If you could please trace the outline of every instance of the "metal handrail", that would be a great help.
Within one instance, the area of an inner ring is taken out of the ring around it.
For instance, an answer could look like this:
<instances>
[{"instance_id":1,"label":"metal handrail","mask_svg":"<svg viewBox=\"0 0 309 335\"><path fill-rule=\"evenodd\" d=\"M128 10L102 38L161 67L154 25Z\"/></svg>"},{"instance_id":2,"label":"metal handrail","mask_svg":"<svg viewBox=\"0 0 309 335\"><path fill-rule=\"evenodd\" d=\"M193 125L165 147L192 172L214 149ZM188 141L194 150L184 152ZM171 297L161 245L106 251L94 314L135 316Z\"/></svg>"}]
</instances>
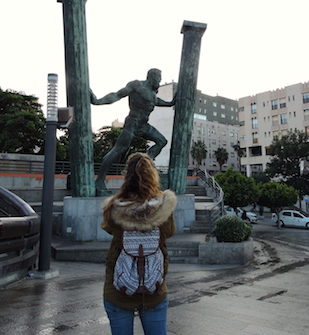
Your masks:
<instances>
[{"instance_id":1,"label":"metal handrail","mask_svg":"<svg viewBox=\"0 0 309 335\"><path fill-rule=\"evenodd\" d=\"M208 194L213 197L214 203L210 210L214 209L215 207L219 206L220 210L220 214L223 215L224 207L224 203L223 199L224 197L224 193L222 189L213 176L210 175L206 170L207 169L201 170L200 168L197 172L197 175L204 184L207 194Z\"/></svg>"}]
</instances>

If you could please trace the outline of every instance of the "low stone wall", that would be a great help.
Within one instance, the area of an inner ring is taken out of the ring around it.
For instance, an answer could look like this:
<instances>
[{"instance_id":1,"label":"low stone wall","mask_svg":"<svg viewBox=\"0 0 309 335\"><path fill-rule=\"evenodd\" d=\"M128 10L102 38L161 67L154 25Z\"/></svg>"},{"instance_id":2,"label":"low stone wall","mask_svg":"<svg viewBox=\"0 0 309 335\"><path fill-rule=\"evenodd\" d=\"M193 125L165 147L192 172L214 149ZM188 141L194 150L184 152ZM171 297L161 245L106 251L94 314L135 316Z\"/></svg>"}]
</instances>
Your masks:
<instances>
[{"instance_id":1,"label":"low stone wall","mask_svg":"<svg viewBox=\"0 0 309 335\"><path fill-rule=\"evenodd\" d=\"M103 203L106 197L92 197L90 198L64 197L63 220L63 227L62 231L63 235L75 241L92 241L94 240L107 241L111 239L111 235L110 235L101 229L101 224L103 220ZM186 194L186 195L177 195L177 206L174 213L177 233L180 233L188 230L195 220L195 210L194 195Z\"/></svg>"},{"instance_id":2,"label":"low stone wall","mask_svg":"<svg viewBox=\"0 0 309 335\"><path fill-rule=\"evenodd\" d=\"M243 242L237 243L231 243L217 242L215 239L207 242L200 243L199 248L199 263L204 264L246 264L253 259L253 250L254 248L252 239Z\"/></svg>"}]
</instances>

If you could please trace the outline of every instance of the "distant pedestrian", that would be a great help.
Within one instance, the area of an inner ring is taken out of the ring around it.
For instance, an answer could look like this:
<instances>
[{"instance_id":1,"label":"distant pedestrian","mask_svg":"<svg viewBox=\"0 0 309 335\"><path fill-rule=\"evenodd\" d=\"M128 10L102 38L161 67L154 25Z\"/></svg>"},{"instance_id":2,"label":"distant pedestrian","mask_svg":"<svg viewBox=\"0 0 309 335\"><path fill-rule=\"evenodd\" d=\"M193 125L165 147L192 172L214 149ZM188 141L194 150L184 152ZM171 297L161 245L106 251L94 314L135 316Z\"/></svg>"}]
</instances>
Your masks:
<instances>
[{"instance_id":1,"label":"distant pedestrian","mask_svg":"<svg viewBox=\"0 0 309 335\"><path fill-rule=\"evenodd\" d=\"M169 190L162 192L160 188L159 176L151 158L147 154L135 153L129 157L124 182L119 192L106 200L104 208L104 220L102 228L113 236L106 263L106 275L104 287L104 304L110 323L112 335L132 335L134 327L134 315L139 315L145 335L167 335L167 310L168 304L167 295L166 276L168 265L167 250L164 241L175 233L175 226L173 218L173 214L176 204L175 194Z\"/></svg>"},{"instance_id":2,"label":"distant pedestrian","mask_svg":"<svg viewBox=\"0 0 309 335\"><path fill-rule=\"evenodd\" d=\"M246 210L243 210L241 217L241 219L245 221L248 220L247 214Z\"/></svg>"}]
</instances>

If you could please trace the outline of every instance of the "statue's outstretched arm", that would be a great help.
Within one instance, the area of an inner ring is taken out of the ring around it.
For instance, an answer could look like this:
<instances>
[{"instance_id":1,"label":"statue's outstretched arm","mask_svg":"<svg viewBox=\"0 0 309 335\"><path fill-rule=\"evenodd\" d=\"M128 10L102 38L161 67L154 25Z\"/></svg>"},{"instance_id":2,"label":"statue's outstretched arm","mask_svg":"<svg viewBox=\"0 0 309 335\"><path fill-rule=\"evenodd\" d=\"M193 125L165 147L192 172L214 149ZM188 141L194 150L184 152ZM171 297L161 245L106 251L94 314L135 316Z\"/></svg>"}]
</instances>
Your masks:
<instances>
[{"instance_id":1,"label":"statue's outstretched arm","mask_svg":"<svg viewBox=\"0 0 309 335\"><path fill-rule=\"evenodd\" d=\"M168 102L161 99L157 97L156 100L156 106L163 107L170 107L175 105L176 99L176 94L175 94L172 101Z\"/></svg>"},{"instance_id":2,"label":"statue's outstretched arm","mask_svg":"<svg viewBox=\"0 0 309 335\"><path fill-rule=\"evenodd\" d=\"M95 105L99 105L110 104L115 102L118 101L124 97L128 96L128 95L130 92L130 87L127 85L126 87L121 89L117 92L114 92L110 93L99 99L97 98L91 89L90 90L90 100L91 104Z\"/></svg>"}]
</instances>

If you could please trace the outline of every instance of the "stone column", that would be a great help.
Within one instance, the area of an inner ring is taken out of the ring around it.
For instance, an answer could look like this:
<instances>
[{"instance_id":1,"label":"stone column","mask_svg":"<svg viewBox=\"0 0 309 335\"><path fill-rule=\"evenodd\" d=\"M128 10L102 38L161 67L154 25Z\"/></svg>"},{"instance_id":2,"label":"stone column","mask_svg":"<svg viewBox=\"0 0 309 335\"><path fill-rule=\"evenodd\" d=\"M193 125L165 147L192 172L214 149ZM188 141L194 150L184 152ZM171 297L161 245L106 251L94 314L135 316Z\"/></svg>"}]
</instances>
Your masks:
<instances>
[{"instance_id":1,"label":"stone column","mask_svg":"<svg viewBox=\"0 0 309 335\"><path fill-rule=\"evenodd\" d=\"M56 0L62 3L63 7L64 36L65 50L66 85L67 99L67 105L74 107L74 121L71 126L69 131L70 147L71 178L72 192L72 197L89 197L95 195L93 159L93 146L91 122L91 115L89 93L89 84L88 63L86 30L85 5L86 0Z\"/></svg>"},{"instance_id":2,"label":"stone column","mask_svg":"<svg viewBox=\"0 0 309 335\"><path fill-rule=\"evenodd\" d=\"M180 68L178 83L173 130L169 168L169 188L173 190L178 194L183 194L186 192L187 172L192 131L194 110L195 106L196 91L200 51L201 39L206 29L207 25L203 23L184 21L181 32L184 35Z\"/></svg>"}]
</instances>

